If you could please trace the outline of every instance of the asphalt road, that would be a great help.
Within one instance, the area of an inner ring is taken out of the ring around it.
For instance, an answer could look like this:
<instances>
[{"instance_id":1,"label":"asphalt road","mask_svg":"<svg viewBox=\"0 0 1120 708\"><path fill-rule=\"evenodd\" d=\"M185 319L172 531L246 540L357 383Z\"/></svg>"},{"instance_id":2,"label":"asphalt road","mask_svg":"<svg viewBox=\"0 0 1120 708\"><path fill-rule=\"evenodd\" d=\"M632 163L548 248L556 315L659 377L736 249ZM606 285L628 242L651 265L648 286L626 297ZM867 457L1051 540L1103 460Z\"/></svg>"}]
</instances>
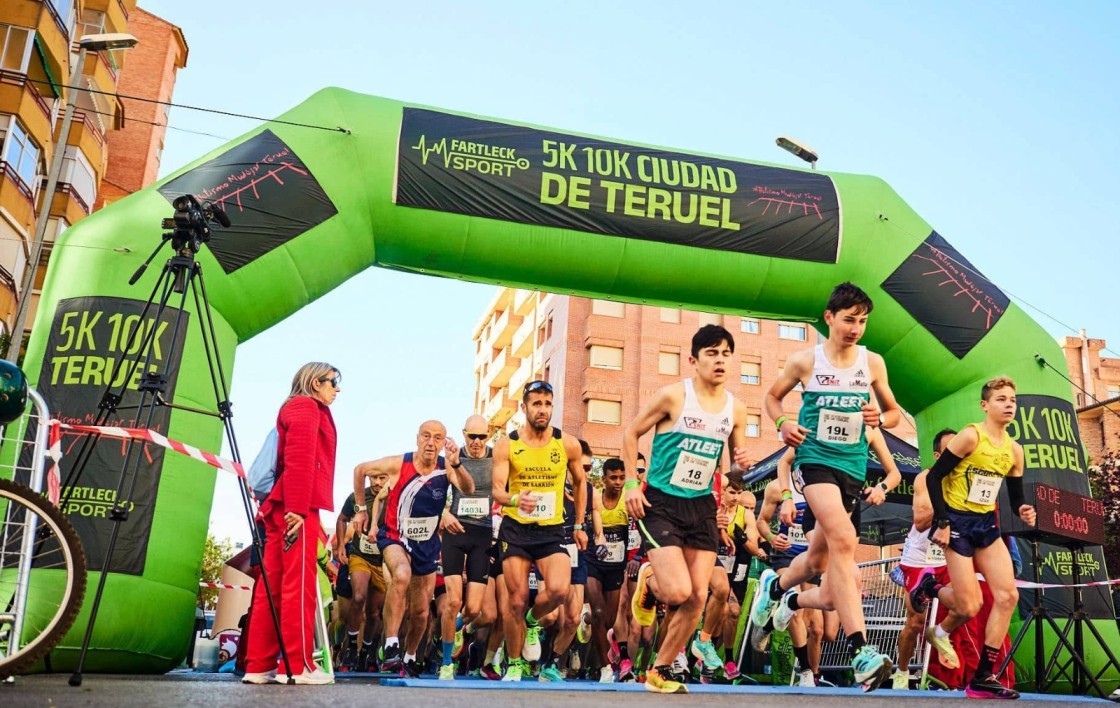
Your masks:
<instances>
[{"instance_id":1,"label":"asphalt road","mask_svg":"<svg viewBox=\"0 0 1120 708\"><path fill-rule=\"evenodd\" d=\"M900 708L911 705L926 708L977 705L959 693L880 690L864 695L857 689L812 689L725 687L695 686L696 691L718 689L720 693L693 693L689 695L655 695L631 686L630 690L600 691L591 683L572 684L579 690L564 690L532 682L522 689L483 681L460 681L452 688L404 687L380 686L372 679L343 679L333 686L245 686L231 675L173 672L163 676L126 676L87 674L80 688L67 685L68 675L42 675L18 677L11 683L0 686L0 707L43 706L205 706L209 708L237 708L255 705L282 706L403 706L409 708L427 706L486 706L490 708L511 708L517 706L545 708L608 703L613 707L662 705L713 706L747 705L795 708L859 706L863 708ZM1111 703L1079 696L1041 696L1028 694L1023 697L1030 706L1085 705L1107 706Z\"/></svg>"}]
</instances>

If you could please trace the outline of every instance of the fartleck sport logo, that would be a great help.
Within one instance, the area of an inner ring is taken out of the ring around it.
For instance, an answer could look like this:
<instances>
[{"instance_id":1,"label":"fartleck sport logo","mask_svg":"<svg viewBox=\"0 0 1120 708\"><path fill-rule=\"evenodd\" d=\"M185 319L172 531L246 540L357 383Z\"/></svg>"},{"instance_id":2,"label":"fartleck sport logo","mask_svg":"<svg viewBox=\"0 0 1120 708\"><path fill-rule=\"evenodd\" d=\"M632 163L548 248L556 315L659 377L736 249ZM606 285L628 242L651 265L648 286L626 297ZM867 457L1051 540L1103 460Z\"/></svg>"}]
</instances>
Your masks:
<instances>
[{"instance_id":1,"label":"fartleck sport logo","mask_svg":"<svg viewBox=\"0 0 1120 708\"><path fill-rule=\"evenodd\" d=\"M827 374L819 374L815 375L818 385L825 386L839 386L841 381L835 376Z\"/></svg>"},{"instance_id":2,"label":"fartleck sport logo","mask_svg":"<svg viewBox=\"0 0 1120 708\"><path fill-rule=\"evenodd\" d=\"M703 420L699 418L684 417L684 423L686 428L692 430L705 430L705 426Z\"/></svg>"}]
</instances>

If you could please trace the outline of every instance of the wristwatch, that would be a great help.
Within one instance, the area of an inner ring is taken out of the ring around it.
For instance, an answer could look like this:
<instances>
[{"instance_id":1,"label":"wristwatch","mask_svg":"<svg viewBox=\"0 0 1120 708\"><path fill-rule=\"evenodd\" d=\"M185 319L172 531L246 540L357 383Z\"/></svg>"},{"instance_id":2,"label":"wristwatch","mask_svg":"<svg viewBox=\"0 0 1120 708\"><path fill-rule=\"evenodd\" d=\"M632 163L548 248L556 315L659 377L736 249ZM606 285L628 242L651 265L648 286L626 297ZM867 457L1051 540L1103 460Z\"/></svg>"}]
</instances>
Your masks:
<instances>
[{"instance_id":1,"label":"wristwatch","mask_svg":"<svg viewBox=\"0 0 1120 708\"><path fill-rule=\"evenodd\" d=\"M950 524L950 519L942 517L944 518L940 518L934 519L934 526L939 529L948 527Z\"/></svg>"},{"instance_id":2,"label":"wristwatch","mask_svg":"<svg viewBox=\"0 0 1120 708\"><path fill-rule=\"evenodd\" d=\"M355 514L364 510L364 506L360 504L356 503L355 502L353 509L353 511Z\"/></svg>"},{"instance_id":3,"label":"wristwatch","mask_svg":"<svg viewBox=\"0 0 1120 708\"><path fill-rule=\"evenodd\" d=\"M454 469L460 469L462 466L461 462L457 463L452 463L450 466Z\"/></svg>"},{"instance_id":4,"label":"wristwatch","mask_svg":"<svg viewBox=\"0 0 1120 708\"><path fill-rule=\"evenodd\" d=\"M884 482L880 482L878 486L881 488L884 493L888 493L889 489L888 485Z\"/></svg>"}]
</instances>

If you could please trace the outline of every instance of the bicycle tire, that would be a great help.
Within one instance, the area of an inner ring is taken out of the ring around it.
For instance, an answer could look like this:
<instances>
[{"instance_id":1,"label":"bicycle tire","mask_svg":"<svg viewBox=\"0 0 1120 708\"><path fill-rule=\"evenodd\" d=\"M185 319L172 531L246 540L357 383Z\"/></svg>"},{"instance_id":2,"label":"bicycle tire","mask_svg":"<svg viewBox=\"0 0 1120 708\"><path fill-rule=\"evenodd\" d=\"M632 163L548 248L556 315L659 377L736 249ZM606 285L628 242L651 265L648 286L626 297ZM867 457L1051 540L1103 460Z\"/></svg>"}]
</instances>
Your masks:
<instances>
[{"instance_id":1,"label":"bicycle tire","mask_svg":"<svg viewBox=\"0 0 1120 708\"><path fill-rule=\"evenodd\" d=\"M26 616L21 645L17 651L9 654L10 644L0 644L0 679L15 675L30 668L50 652L72 626L81 608L87 583L86 560L77 532L64 514L44 496L19 483L0 479L0 504L5 512L1 523L6 527L16 506L39 517L35 556L40 557L39 551L45 549L40 559L57 555L60 561L49 570L65 572L59 604L44 621L28 625ZM42 572L42 568L32 568L31 585L34 591L36 572ZM0 553L20 546L13 544L0 549ZM10 540L12 529L3 528ZM7 631L11 634L12 626L7 624Z\"/></svg>"}]
</instances>

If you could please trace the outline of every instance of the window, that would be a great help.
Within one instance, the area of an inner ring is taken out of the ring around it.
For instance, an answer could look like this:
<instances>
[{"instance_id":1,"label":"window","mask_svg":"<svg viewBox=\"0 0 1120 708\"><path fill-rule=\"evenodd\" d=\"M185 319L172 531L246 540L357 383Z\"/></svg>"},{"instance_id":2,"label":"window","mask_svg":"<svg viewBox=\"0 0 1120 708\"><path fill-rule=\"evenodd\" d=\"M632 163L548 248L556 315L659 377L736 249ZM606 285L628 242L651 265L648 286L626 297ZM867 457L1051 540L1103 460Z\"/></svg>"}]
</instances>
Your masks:
<instances>
[{"instance_id":1,"label":"window","mask_svg":"<svg viewBox=\"0 0 1120 708\"><path fill-rule=\"evenodd\" d=\"M758 334L760 329L760 323L758 319L752 318L741 318L741 333Z\"/></svg>"},{"instance_id":2,"label":"window","mask_svg":"<svg viewBox=\"0 0 1120 708\"><path fill-rule=\"evenodd\" d=\"M620 425L621 421L621 402L600 400L598 399L589 399L587 403L587 418L588 422L614 425Z\"/></svg>"},{"instance_id":3,"label":"window","mask_svg":"<svg viewBox=\"0 0 1120 708\"><path fill-rule=\"evenodd\" d=\"M69 184L74 192L89 208L93 207L96 197L96 178L92 168L82 152L77 147L67 146L66 154L60 182Z\"/></svg>"},{"instance_id":4,"label":"window","mask_svg":"<svg viewBox=\"0 0 1120 708\"><path fill-rule=\"evenodd\" d=\"M743 362L742 367L740 380L741 384L756 385L760 385L761 373L761 366L759 363Z\"/></svg>"},{"instance_id":5,"label":"window","mask_svg":"<svg viewBox=\"0 0 1120 708\"><path fill-rule=\"evenodd\" d=\"M0 25L0 69L12 71L26 75L33 42L34 33L31 29L4 25Z\"/></svg>"},{"instance_id":6,"label":"window","mask_svg":"<svg viewBox=\"0 0 1120 708\"><path fill-rule=\"evenodd\" d=\"M779 338L801 341L806 341L806 327L802 325L779 324L778 329L778 334Z\"/></svg>"},{"instance_id":7,"label":"window","mask_svg":"<svg viewBox=\"0 0 1120 708\"><path fill-rule=\"evenodd\" d=\"M1109 399L1120 397L1120 385L1113 385L1111 384L1107 386L1107 395Z\"/></svg>"},{"instance_id":8,"label":"window","mask_svg":"<svg viewBox=\"0 0 1120 708\"><path fill-rule=\"evenodd\" d=\"M680 310L671 308L660 308L660 321L668 323L680 323Z\"/></svg>"},{"instance_id":9,"label":"window","mask_svg":"<svg viewBox=\"0 0 1120 708\"><path fill-rule=\"evenodd\" d=\"M546 321L545 328L545 336L546 340L552 338L553 328L553 317L550 312Z\"/></svg>"},{"instance_id":10,"label":"window","mask_svg":"<svg viewBox=\"0 0 1120 708\"><path fill-rule=\"evenodd\" d=\"M82 11L78 26L78 37L103 33L105 28L105 12L90 9L86 9Z\"/></svg>"},{"instance_id":11,"label":"window","mask_svg":"<svg viewBox=\"0 0 1120 708\"><path fill-rule=\"evenodd\" d=\"M745 434L748 437L760 437L761 415L747 414L747 420Z\"/></svg>"},{"instance_id":12,"label":"window","mask_svg":"<svg viewBox=\"0 0 1120 708\"><path fill-rule=\"evenodd\" d=\"M623 348L616 347L597 345L590 346L590 367L599 368L621 370L623 367Z\"/></svg>"},{"instance_id":13,"label":"window","mask_svg":"<svg viewBox=\"0 0 1120 708\"><path fill-rule=\"evenodd\" d=\"M715 313L700 313L699 318L699 325L702 327L708 325L722 326L722 315Z\"/></svg>"},{"instance_id":14,"label":"window","mask_svg":"<svg viewBox=\"0 0 1120 708\"><path fill-rule=\"evenodd\" d=\"M54 14L58 16L69 35L73 36L76 6L73 0L47 0L47 4L51 6Z\"/></svg>"},{"instance_id":15,"label":"window","mask_svg":"<svg viewBox=\"0 0 1120 708\"><path fill-rule=\"evenodd\" d=\"M660 352L658 361L659 367L659 374L673 376L679 376L680 372L680 354L672 352Z\"/></svg>"},{"instance_id":16,"label":"window","mask_svg":"<svg viewBox=\"0 0 1120 708\"><path fill-rule=\"evenodd\" d=\"M600 315L619 318L624 317L625 309L624 303L604 300L593 300L592 305L592 314Z\"/></svg>"},{"instance_id":17,"label":"window","mask_svg":"<svg viewBox=\"0 0 1120 708\"><path fill-rule=\"evenodd\" d=\"M40 154L38 146L33 142L20 122L13 116L5 116L0 119L0 124L6 124L0 133L3 137L3 151L0 155L4 161L10 164L26 187L33 192L37 186L36 176Z\"/></svg>"}]
</instances>

